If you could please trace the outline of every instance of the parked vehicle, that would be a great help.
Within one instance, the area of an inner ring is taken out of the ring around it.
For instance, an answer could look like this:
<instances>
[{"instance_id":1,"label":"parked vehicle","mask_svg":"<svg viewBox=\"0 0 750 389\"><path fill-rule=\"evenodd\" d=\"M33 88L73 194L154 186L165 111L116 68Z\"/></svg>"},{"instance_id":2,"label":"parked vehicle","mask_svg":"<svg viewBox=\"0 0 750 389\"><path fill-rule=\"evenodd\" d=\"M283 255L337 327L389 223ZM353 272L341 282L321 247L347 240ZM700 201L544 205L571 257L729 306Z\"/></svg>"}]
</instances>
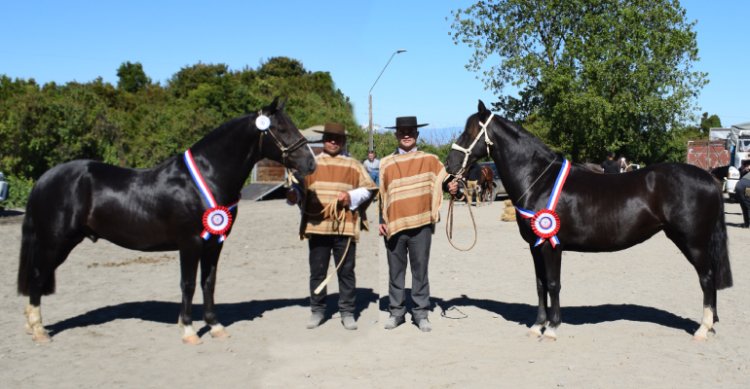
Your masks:
<instances>
[{"instance_id":1,"label":"parked vehicle","mask_svg":"<svg viewBox=\"0 0 750 389\"><path fill-rule=\"evenodd\" d=\"M9 190L9 185L4 176L2 172L0 172L0 202L2 202L6 200L8 196ZM0 210L4 208L0 205Z\"/></svg>"},{"instance_id":2,"label":"parked vehicle","mask_svg":"<svg viewBox=\"0 0 750 389\"><path fill-rule=\"evenodd\" d=\"M746 164L750 163L750 122L734 125L730 128L710 128L709 133L709 141L688 141L686 162L711 171L723 184L723 191L728 194L729 198L733 199L735 186L740 178L740 168Z\"/></svg>"}]
</instances>

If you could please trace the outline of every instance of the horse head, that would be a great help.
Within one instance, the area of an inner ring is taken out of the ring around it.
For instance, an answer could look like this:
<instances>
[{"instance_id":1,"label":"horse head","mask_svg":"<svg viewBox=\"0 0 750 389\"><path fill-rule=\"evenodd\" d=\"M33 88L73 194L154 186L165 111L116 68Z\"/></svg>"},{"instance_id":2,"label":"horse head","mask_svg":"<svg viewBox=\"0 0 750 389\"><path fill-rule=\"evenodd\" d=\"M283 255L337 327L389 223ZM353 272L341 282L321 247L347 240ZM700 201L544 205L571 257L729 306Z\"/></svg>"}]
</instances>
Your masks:
<instances>
[{"instance_id":1,"label":"horse head","mask_svg":"<svg viewBox=\"0 0 750 389\"><path fill-rule=\"evenodd\" d=\"M464 131L452 145L445 164L446 170L450 175L457 176L463 176L471 165L478 160L489 155L489 148L493 143L489 138L488 128L493 117L492 112L487 109L482 101L479 100L477 113L472 115L467 119Z\"/></svg>"},{"instance_id":2,"label":"horse head","mask_svg":"<svg viewBox=\"0 0 750 389\"><path fill-rule=\"evenodd\" d=\"M286 167L294 169L304 176L314 171L316 166L314 153L308 144L306 139L284 111L286 100L280 102L277 96L270 105L263 107L256 117L255 124L256 129L268 135L264 141L261 153L263 157L282 163Z\"/></svg>"}]
</instances>

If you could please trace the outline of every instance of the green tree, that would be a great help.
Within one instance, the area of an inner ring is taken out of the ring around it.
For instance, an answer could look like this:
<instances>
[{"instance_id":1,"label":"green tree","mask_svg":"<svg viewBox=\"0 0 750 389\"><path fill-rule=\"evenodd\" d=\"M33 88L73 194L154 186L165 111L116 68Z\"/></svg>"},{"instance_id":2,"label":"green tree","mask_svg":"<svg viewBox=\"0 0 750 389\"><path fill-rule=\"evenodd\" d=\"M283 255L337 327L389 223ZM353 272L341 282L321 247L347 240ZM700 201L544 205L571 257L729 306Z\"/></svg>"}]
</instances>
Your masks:
<instances>
[{"instance_id":1,"label":"green tree","mask_svg":"<svg viewBox=\"0 0 750 389\"><path fill-rule=\"evenodd\" d=\"M136 63L126 62L121 64L117 71L117 75L119 79L118 84L118 88L131 93L135 93L145 88L151 83L151 79L146 75L141 64L137 62Z\"/></svg>"},{"instance_id":2,"label":"green tree","mask_svg":"<svg viewBox=\"0 0 750 389\"><path fill-rule=\"evenodd\" d=\"M487 88L501 96L494 107L513 119L534 122L534 131L553 147L577 160L598 160L608 151L620 152L635 160L648 163L675 158L674 129L682 127L695 107L695 97L706 82L706 74L694 71L691 64L699 58L693 22L686 21L685 10L675 0L506 0L502 1L481 1L467 8L454 11L453 36L455 44L466 44L476 49L467 65L468 70L481 71ZM508 85L520 89L519 99L502 93Z\"/></svg>"},{"instance_id":3,"label":"green tree","mask_svg":"<svg viewBox=\"0 0 750 389\"><path fill-rule=\"evenodd\" d=\"M722 127L720 118L716 115L710 115L706 112L704 112L701 118L700 127L702 134L708 136L710 128Z\"/></svg>"}]
</instances>

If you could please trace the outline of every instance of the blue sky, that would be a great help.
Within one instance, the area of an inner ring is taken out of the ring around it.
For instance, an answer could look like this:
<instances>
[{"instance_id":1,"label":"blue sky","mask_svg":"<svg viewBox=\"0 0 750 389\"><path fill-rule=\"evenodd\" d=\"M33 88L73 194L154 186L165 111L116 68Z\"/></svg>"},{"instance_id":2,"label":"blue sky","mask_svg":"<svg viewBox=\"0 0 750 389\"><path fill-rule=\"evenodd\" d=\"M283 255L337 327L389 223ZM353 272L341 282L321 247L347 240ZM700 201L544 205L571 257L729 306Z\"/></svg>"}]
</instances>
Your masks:
<instances>
[{"instance_id":1,"label":"blue sky","mask_svg":"<svg viewBox=\"0 0 750 389\"><path fill-rule=\"evenodd\" d=\"M0 28L0 73L13 78L34 78L38 83L75 81L87 82L99 77L116 85L116 70L124 61L141 62L148 77L163 84L183 67L199 63L226 63L231 69L254 68L269 57L286 56L300 60L308 71L330 71L336 86L353 101L355 117L362 126L368 124L368 91L394 51L405 48L407 52L395 56L372 91L374 123L386 126L393 125L397 116L416 115L420 122L430 122L429 128L462 127L467 117L475 111L478 98L488 104L496 100L474 73L464 67L471 55L470 48L454 45L450 37L450 10L467 7L472 1L406 0L348 1L194 1L190 0L75 1L0 0L3 18ZM701 59L695 68L709 73L710 81L697 100L703 111L719 115L724 126L750 121L750 49L750 31L745 27L750 11L750 2L742 0L682 1L689 20L697 20L698 43Z\"/></svg>"}]
</instances>

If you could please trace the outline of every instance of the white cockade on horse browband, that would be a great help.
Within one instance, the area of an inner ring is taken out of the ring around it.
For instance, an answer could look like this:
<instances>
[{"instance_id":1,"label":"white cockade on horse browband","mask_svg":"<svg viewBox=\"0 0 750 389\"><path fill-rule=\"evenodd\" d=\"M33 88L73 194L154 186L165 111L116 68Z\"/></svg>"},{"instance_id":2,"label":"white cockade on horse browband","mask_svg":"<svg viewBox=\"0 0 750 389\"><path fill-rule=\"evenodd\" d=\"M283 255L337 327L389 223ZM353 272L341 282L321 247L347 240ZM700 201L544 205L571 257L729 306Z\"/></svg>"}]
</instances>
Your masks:
<instances>
[{"instance_id":1,"label":"white cockade on horse browband","mask_svg":"<svg viewBox=\"0 0 750 389\"><path fill-rule=\"evenodd\" d=\"M232 224L232 218L230 210L236 207L237 203L233 204L228 207L217 205L216 201L211 191L208 187L194 160L190 148L184 152L184 160L190 173L204 200L209 208L203 213L202 221L204 229L200 236L205 240L208 240L212 234L219 236L219 242L223 242L226 238L226 234Z\"/></svg>"},{"instance_id":2,"label":"white cockade on horse browband","mask_svg":"<svg viewBox=\"0 0 750 389\"><path fill-rule=\"evenodd\" d=\"M531 211L515 206L519 214L525 219L531 219L531 226L532 230L538 237L535 246L542 244L548 238L554 249L560 242L556 235L560 228L560 221L559 217L555 211L556 206L559 200L563 186L569 174L571 166L568 160L564 159L560 170L553 186L546 208L535 213Z\"/></svg>"},{"instance_id":3,"label":"white cockade on horse browband","mask_svg":"<svg viewBox=\"0 0 750 389\"><path fill-rule=\"evenodd\" d=\"M264 131L268 129L269 128L271 123L270 119L261 112L259 112L258 116L255 121L255 125L260 131Z\"/></svg>"},{"instance_id":4,"label":"white cockade on horse browband","mask_svg":"<svg viewBox=\"0 0 750 389\"><path fill-rule=\"evenodd\" d=\"M464 157L461 168L457 173L456 176L460 178L465 171L467 167L468 159L474 147L482 136L483 134L487 149L487 154L490 155L490 146L494 144L489 138L487 130L487 127L491 121L494 116L494 113L491 114L485 123L479 122L482 128L468 148L464 148L455 143L452 144L451 149L463 152L464 153Z\"/></svg>"}]
</instances>

